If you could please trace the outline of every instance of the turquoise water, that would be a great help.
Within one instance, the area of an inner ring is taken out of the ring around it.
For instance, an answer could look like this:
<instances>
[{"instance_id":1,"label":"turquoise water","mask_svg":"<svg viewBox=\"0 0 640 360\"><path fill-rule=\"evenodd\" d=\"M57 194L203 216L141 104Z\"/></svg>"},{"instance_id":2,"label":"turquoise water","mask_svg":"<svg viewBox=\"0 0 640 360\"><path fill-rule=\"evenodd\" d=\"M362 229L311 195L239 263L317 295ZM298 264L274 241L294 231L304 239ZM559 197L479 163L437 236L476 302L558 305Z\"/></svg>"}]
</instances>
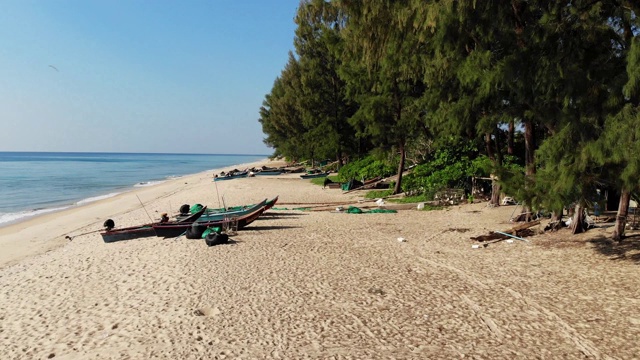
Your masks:
<instances>
[{"instance_id":1,"label":"turquoise water","mask_svg":"<svg viewBox=\"0 0 640 360\"><path fill-rule=\"evenodd\" d=\"M113 196L140 186L149 186L168 179L213 169L266 159L267 155L215 155L193 154L146 154L124 153L58 153L36 152L0 152L0 226L19 221L29 217L49 212L56 211Z\"/></svg>"}]
</instances>

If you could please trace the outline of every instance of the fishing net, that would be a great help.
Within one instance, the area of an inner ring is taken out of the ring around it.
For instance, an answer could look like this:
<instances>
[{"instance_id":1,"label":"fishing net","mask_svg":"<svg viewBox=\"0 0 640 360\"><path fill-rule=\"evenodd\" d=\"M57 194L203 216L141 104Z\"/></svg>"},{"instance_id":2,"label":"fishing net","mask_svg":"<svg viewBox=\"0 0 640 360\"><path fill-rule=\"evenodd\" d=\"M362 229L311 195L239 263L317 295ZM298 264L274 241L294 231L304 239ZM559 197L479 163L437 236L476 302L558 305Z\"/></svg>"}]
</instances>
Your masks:
<instances>
[{"instance_id":1,"label":"fishing net","mask_svg":"<svg viewBox=\"0 0 640 360\"><path fill-rule=\"evenodd\" d=\"M212 227L214 228L209 227L203 232L201 237L204 239L206 238L208 234L213 233L219 233L221 232L221 228L219 227Z\"/></svg>"},{"instance_id":2,"label":"fishing net","mask_svg":"<svg viewBox=\"0 0 640 360\"><path fill-rule=\"evenodd\" d=\"M194 214L202 210L203 206L204 205L199 204L195 204L191 206L190 211L191 214Z\"/></svg>"},{"instance_id":3,"label":"fishing net","mask_svg":"<svg viewBox=\"0 0 640 360\"><path fill-rule=\"evenodd\" d=\"M381 209L363 210L357 207L352 206L348 206L350 207L346 210L346 213L354 214L375 213L397 213L397 211L396 210L388 209Z\"/></svg>"}]
</instances>

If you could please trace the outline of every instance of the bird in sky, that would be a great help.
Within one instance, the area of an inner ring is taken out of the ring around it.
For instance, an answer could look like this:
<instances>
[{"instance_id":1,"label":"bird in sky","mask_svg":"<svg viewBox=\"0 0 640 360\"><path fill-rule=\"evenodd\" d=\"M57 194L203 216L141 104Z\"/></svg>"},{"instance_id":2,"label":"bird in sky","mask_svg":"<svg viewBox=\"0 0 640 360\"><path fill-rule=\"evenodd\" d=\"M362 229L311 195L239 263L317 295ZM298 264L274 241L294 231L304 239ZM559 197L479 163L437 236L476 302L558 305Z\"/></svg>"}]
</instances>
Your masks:
<instances>
[{"instance_id":1,"label":"bird in sky","mask_svg":"<svg viewBox=\"0 0 640 360\"><path fill-rule=\"evenodd\" d=\"M59 72L59 71L55 66L51 65L48 66L50 67L56 71Z\"/></svg>"}]
</instances>

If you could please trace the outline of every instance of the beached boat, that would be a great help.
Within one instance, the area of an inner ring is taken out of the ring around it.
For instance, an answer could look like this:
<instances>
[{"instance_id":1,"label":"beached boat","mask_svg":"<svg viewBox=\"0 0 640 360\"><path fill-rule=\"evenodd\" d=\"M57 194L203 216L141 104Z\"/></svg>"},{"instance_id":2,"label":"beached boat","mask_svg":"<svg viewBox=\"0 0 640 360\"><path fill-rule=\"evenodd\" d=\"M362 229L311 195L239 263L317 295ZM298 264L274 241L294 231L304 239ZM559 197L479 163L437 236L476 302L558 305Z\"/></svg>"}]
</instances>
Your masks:
<instances>
[{"instance_id":1,"label":"beached boat","mask_svg":"<svg viewBox=\"0 0 640 360\"><path fill-rule=\"evenodd\" d=\"M144 225L134 226L125 228L108 230L100 233L105 243L109 243L124 240L128 240L140 238L156 236L156 234L151 224L146 224Z\"/></svg>"},{"instance_id":2,"label":"beached boat","mask_svg":"<svg viewBox=\"0 0 640 360\"><path fill-rule=\"evenodd\" d=\"M269 200L265 200L262 202L255 204L236 206L224 208L208 208L207 210L199 220L201 221L209 218L213 215L223 214L222 215L223 218L226 212L226 216L233 215L235 216L243 214L239 212L250 213L256 208L261 206L265 206L265 211L269 210L277 203L279 196L277 196ZM185 210L185 213L175 215L175 218L179 220L188 217L187 210ZM182 205L185 209L189 209L189 204Z\"/></svg>"},{"instance_id":3,"label":"beached boat","mask_svg":"<svg viewBox=\"0 0 640 360\"><path fill-rule=\"evenodd\" d=\"M281 175L283 172L283 170L261 170L263 171L255 172L254 175L257 176L268 176Z\"/></svg>"},{"instance_id":4,"label":"beached boat","mask_svg":"<svg viewBox=\"0 0 640 360\"><path fill-rule=\"evenodd\" d=\"M265 211L269 210L270 209L277 203L279 196L279 195L274 198L270 200L268 200L265 207Z\"/></svg>"},{"instance_id":5,"label":"beached boat","mask_svg":"<svg viewBox=\"0 0 640 360\"><path fill-rule=\"evenodd\" d=\"M106 230L100 233L105 243L109 243L124 240L128 240L156 236L156 233L153 227L153 223L117 229L113 229L114 225L113 221L109 219L105 223ZM204 207L200 211L182 219L172 222L170 221L162 223L164 224L171 224L192 223L202 216L207 209ZM156 223L160 224L161 222Z\"/></svg>"},{"instance_id":6,"label":"beached boat","mask_svg":"<svg viewBox=\"0 0 640 360\"><path fill-rule=\"evenodd\" d=\"M204 221L200 222L197 221L188 223L187 222L175 223L156 223L152 225L157 236L166 238L171 237L177 237L187 232L190 228L195 227L203 229L207 227L219 227L223 228L232 227L237 230L244 228L250 224L263 214L265 210L265 206L264 206L251 213L240 216L235 216L227 217L221 220Z\"/></svg>"},{"instance_id":7,"label":"beached boat","mask_svg":"<svg viewBox=\"0 0 640 360\"><path fill-rule=\"evenodd\" d=\"M258 209L266 206L268 200L265 199L259 203L255 204L231 208L225 210L224 208L216 209L209 209L196 221L200 222L220 220L231 217L238 217L255 211ZM175 218L180 219L187 217L185 215L179 215Z\"/></svg>"},{"instance_id":8,"label":"beached boat","mask_svg":"<svg viewBox=\"0 0 640 360\"><path fill-rule=\"evenodd\" d=\"M249 173L248 171L243 171L245 172L234 173L230 175L229 174L222 176L218 176L214 177L213 181L218 181L229 180L233 179L244 178L248 177Z\"/></svg>"},{"instance_id":9,"label":"beached boat","mask_svg":"<svg viewBox=\"0 0 640 360\"><path fill-rule=\"evenodd\" d=\"M303 179L307 179L320 178L327 177L329 174L329 172L322 172L324 173L320 173L310 174L300 175L300 178Z\"/></svg>"}]
</instances>

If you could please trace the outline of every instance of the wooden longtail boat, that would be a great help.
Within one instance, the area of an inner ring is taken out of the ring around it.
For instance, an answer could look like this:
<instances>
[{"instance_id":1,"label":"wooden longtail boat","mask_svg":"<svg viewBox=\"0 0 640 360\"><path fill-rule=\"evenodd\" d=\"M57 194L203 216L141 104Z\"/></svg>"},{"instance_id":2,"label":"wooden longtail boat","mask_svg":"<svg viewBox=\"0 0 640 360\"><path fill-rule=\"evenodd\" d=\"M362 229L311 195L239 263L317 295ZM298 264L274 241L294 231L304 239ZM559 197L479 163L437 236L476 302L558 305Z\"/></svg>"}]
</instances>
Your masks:
<instances>
[{"instance_id":1,"label":"wooden longtail boat","mask_svg":"<svg viewBox=\"0 0 640 360\"><path fill-rule=\"evenodd\" d=\"M268 200L265 207L265 211L270 209L277 203L279 196L279 195L274 198L270 200Z\"/></svg>"},{"instance_id":2,"label":"wooden longtail boat","mask_svg":"<svg viewBox=\"0 0 640 360\"><path fill-rule=\"evenodd\" d=\"M243 211L246 213L252 212L254 207L261 205L265 205L265 211L270 209L277 203L279 196L277 196L269 200L266 200L260 203L256 204L243 205L224 208L208 208L206 212L202 216L199 221L209 218L213 215L225 213L229 214L235 212ZM182 214L176 214L175 218L179 220L185 218L190 215ZM188 204L182 205L187 208L190 206ZM242 215L240 214L232 214L235 215Z\"/></svg>"},{"instance_id":3,"label":"wooden longtail boat","mask_svg":"<svg viewBox=\"0 0 640 360\"><path fill-rule=\"evenodd\" d=\"M198 222L221 220L227 217L238 217L255 211L260 208L265 207L267 203L267 199L264 200L256 204L238 207L231 209L224 210L224 208L218 209L210 209L205 212L197 221ZM187 217L180 215L175 218L180 219Z\"/></svg>"},{"instance_id":4,"label":"wooden longtail boat","mask_svg":"<svg viewBox=\"0 0 640 360\"><path fill-rule=\"evenodd\" d=\"M237 231L247 226L257 219L265 210L264 206L251 213L236 217L232 217L219 220L186 223L188 222L174 223L155 223L152 225L157 236L162 237L177 237L186 233L188 229L194 225L198 227L221 227L223 228L231 223L237 224Z\"/></svg>"},{"instance_id":5,"label":"wooden longtail boat","mask_svg":"<svg viewBox=\"0 0 640 360\"><path fill-rule=\"evenodd\" d=\"M302 179L309 179L327 177L329 174L329 172L325 172L323 173L310 174L300 175L301 180Z\"/></svg>"},{"instance_id":6,"label":"wooden longtail boat","mask_svg":"<svg viewBox=\"0 0 640 360\"><path fill-rule=\"evenodd\" d=\"M248 171L243 171L245 172L236 173L232 175L219 176L215 177L214 177L213 181L219 181L235 179L239 178L243 178L248 177Z\"/></svg>"},{"instance_id":7,"label":"wooden longtail boat","mask_svg":"<svg viewBox=\"0 0 640 360\"><path fill-rule=\"evenodd\" d=\"M109 243L124 240L128 240L146 237L156 236L156 233L153 227L154 224L161 224L160 222L156 223L153 223L129 227L117 229L112 228L108 228L104 231L100 233L105 243ZM172 222L166 222L162 224L171 224L192 223L202 216L206 210L206 206L198 212L182 219ZM106 224L110 220L107 220Z\"/></svg>"},{"instance_id":8,"label":"wooden longtail boat","mask_svg":"<svg viewBox=\"0 0 640 360\"><path fill-rule=\"evenodd\" d=\"M281 175L283 172L283 170L262 170L264 171L255 172L254 175L257 176L266 176Z\"/></svg>"}]
</instances>

